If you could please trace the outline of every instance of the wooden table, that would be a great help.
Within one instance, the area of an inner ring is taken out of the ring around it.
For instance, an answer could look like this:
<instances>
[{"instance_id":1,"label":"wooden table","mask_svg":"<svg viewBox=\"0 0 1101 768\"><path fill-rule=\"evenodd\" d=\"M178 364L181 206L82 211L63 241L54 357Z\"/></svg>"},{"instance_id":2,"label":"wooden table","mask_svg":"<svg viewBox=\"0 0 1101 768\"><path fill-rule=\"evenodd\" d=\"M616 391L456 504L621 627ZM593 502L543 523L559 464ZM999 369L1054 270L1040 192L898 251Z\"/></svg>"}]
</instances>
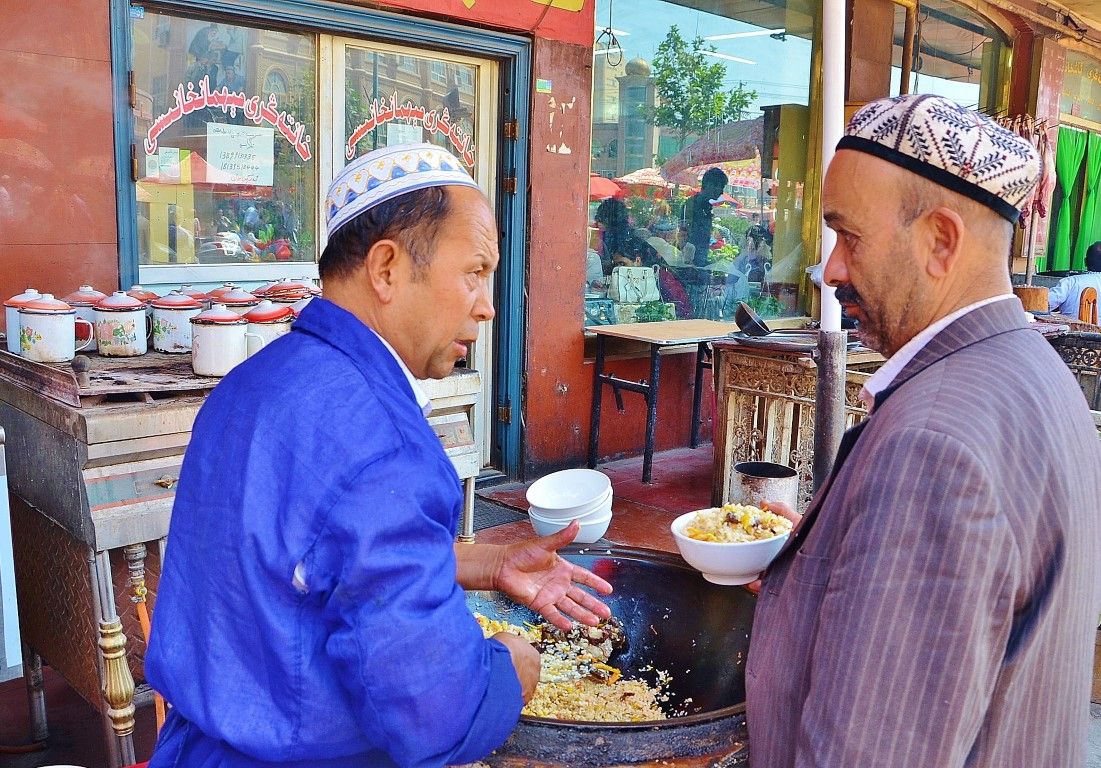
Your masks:
<instances>
[{"instance_id":1,"label":"wooden table","mask_svg":"<svg viewBox=\"0 0 1101 768\"><path fill-rule=\"evenodd\" d=\"M641 394L647 401L647 419L642 481L651 483L653 457L660 378L660 351L666 347L693 344L697 345L690 444L694 449L698 442L703 370L711 368L709 342L724 338L738 330L737 324L708 320L675 320L660 322L594 326L585 329L597 336L588 465L591 469L597 465L603 385L612 387L618 408L622 411L622 391ZM606 340L610 337L646 343L650 348L650 375L648 380L643 382L628 381L604 372L606 351Z\"/></svg>"}]
</instances>

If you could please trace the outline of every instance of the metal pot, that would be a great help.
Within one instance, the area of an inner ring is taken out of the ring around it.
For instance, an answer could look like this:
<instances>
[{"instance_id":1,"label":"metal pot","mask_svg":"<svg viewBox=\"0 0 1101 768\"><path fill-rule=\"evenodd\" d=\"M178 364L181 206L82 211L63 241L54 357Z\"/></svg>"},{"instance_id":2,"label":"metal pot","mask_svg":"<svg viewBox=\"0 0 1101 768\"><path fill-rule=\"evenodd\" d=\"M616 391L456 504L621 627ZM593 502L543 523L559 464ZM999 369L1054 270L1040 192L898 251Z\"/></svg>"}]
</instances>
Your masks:
<instances>
[{"instance_id":1,"label":"metal pot","mask_svg":"<svg viewBox=\"0 0 1101 768\"><path fill-rule=\"evenodd\" d=\"M55 298L50 294L44 294L38 298L25 302L18 310L20 317L19 341L22 356L30 360L46 363L57 363L72 360L76 351L85 348L90 342L92 331L89 321L76 318L76 311L68 304ZM88 326L89 338L78 347L75 342L75 327L78 323Z\"/></svg>"},{"instance_id":2,"label":"metal pot","mask_svg":"<svg viewBox=\"0 0 1101 768\"><path fill-rule=\"evenodd\" d=\"M86 320L94 329L95 315L95 304L100 300L106 297L106 294L93 288L89 285L82 285L75 291L62 299L75 309L77 317ZM96 351L98 348L93 331L90 339L90 343L84 348L88 351Z\"/></svg>"},{"instance_id":3,"label":"metal pot","mask_svg":"<svg viewBox=\"0 0 1101 768\"><path fill-rule=\"evenodd\" d=\"M743 588L711 585L678 556L658 551L625 547L572 547L561 550L565 559L588 568L610 582L616 590L605 600L625 628L629 647L610 661L628 676L654 678L647 668L668 671L673 677L668 689L672 710L687 710L687 716L640 723L586 723L523 716L507 742L486 760L492 765L513 765L518 757L530 764L602 766L677 758L708 756L708 766L720 757L723 765L741 765L747 750L744 676L755 597ZM466 600L471 610L515 624L541 619L497 592L469 592Z\"/></svg>"},{"instance_id":4,"label":"metal pot","mask_svg":"<svg viewBox=\"0 0 1101 768\"><path fill-rule=\"evenodd\" d=\"M276 304L268 300L263 300L255 307L246 312L243 316L248 323L247 329L248 333L246 338L247 356L251 356L264 346L290 331L296 315L289 305L281 304Z\"/></svg>"},{"instance_id":5,"label":"metal pot","mask_svg":"<svg viewBox=\"0 0 1101 768\"><path fill-rule=\"evenodd\" d=\"M191 318L192 332L192 368L197 375L215 377L224 376L235 366L247 358L247 337L251 335L247 330L247 321L239 314L220 304L215 304L208 310Z\"/></svg>"},{"instance_id":6,"label":"metal pot","mask_svg":"<svg viewBox=\"0 0 1101 768\"><path fill-rule=\"evenodd\" d=\"M192 330L190 319L202 311L201 301L177 291L172 292L151 302L153 313L153 346L156 351L168 353L187 353L191 351L192 341Z\"/></svg>"},{"instance_id":7,"label":"metal pot","mask_svg":"<svg viewBox=\"0 0 1101 768\"><path fill-rule=\"evenodd\" d=\"M146 313L147 309L144 302L121 291L117 291L95 303L95 336L100 354L104 356L125 357L139 356L148 352L148 339L151 329L151 322Z\"/></svg>"},{"instance_id":8,"label":"metal pot","mask_svg":"<svg viewBox=\"0 0 1101 768\"><path fill-rule=\"evenodd\" d=\"M20 327L19 308L23 306L29 301L41 298L42 294L34 288L28 288L22 293L12 297L5 301L5 323L7 348L10 353L17 355L21 355L20 342Z\"/></svg>"},{"instance_id":9,"label":"metal pot","mask_svg":"<svg viewBox=\"0 0 1101 768\"><path fill-rule=\"evenodd\" d=\"M221 294L216 303L221 304L240 315L243 315L258 305L260 300L252 294L240 288L234 288Z\"/></svg>"}]
</instances>

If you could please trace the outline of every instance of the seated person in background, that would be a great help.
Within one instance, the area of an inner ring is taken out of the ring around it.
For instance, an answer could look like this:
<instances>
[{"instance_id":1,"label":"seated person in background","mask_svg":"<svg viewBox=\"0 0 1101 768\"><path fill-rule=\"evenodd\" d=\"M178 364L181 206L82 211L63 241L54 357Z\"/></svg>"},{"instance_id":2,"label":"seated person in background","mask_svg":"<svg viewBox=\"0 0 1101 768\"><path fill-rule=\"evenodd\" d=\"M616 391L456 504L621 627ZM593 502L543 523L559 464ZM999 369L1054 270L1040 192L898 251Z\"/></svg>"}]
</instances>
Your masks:
<instances>
[{"instance_id":1,"label":"seated person in background","mask_svg":"<svg viewBox=\"0 0 1101 768\"><path fill-rule=\"evenodd\" d=\"M1081 292L1088 287L1094 287L1101 298L1101 240L1091 245L1087 250L1085 264L1089 273L1069 276L1060 280L1056 286L1050 289L1048 301L1050 310L1073 317L1078 317Z\"/></svg>"},{"instance_id":2,"label":"seated person in background","mask_svg":"<svg viewBox=\"0 0 1101 768\"><path fill-rule=\"evenodd\" d=\"M618 265L634 266L648 259L652 260L656 254L652 246L631 230L628 212L626 206L621 200L610 198L600 203L594 217L594 222L601 227L601 257L605 270L610 273L611 269Z\"/></svg>"},{"instance_id":3,"label":"seated person in background","mask_svg":"<svg viewBox=\"0 0 1101 768\"><path fill-rule=\"evenodd\" d=\"M771 251L762 232L756 227L752 227L747 233L745 247L734 260L733 265L736 270L746 277L747 281L760 283L767 279L767 274L771 267Z\"/></svg>"},{"instance_id":4,"label":"seated person in background","mask_svg":"<svg viewBox=\"0 0 1101 768\"><path fill-rule=\"evenodd\" d=\"M668 264L653 246L630 229L628 212L625 205L621 200L610 198L600 203L593 220L602 228L603 261L608 272L620 265L630 266L659 267L657 281L662 300L674 303L678 318L691 317L691 305L683 285L668 268Z\"/></svg>"}]
</instances>

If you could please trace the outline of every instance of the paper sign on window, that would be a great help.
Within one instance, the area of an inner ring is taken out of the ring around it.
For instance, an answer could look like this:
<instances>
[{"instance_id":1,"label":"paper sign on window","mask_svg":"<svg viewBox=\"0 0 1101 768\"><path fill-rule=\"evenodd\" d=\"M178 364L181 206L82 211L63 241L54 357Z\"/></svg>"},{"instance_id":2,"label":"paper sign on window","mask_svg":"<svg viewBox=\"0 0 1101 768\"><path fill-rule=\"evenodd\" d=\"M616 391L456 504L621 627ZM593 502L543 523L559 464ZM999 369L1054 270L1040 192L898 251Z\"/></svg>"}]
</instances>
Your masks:
<instances>
[{"instance_id":1,"label":"paper sign on window","mask_svg":"<svg viewBox=\"0 0 1101 768\"><path fill-rule=\"evenodd\" d=\"M216 123L207 123L207 162L217 173L218 178L208 180L231 184L245 184L257 186L272 186L274 163L274 129L268 128Z\"/></svg>"}]
</instances>

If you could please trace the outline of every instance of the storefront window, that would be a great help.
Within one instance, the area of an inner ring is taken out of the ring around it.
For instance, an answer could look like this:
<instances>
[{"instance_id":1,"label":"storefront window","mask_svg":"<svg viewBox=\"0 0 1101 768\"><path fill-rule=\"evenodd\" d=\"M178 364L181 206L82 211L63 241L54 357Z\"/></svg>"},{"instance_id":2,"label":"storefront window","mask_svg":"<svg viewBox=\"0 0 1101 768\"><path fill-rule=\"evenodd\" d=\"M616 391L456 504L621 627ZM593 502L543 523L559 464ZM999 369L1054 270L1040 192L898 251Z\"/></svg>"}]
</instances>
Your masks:
<instances>
[{"instance_id":1,"label":"storefront window","mask_svg":"<svg viewBox=\"0 0 1101 768\"><path fill-rule=\"evenodd\" d=\"M795 315L802 312L800 291L807 259L803 239L803 189L807 172L810 70L815 4L784 0L747 6L714 0L639 0L627 6L597 0L590 191L590 233L585 286L585 325L691 318L731 320L738 302L745 301L766 317Z\"/></svg>"},{"instance_id":2,"label":"storefront window","mask_svg":"<svg viewBox=\"0 0 1101 768\"><path fill-rule=\"evenodd\" d=\"M196 265L278 262L315 262L317 255L317 73L315 36L157 13L135 7L131 13L134 75L134 119L138 252L140 265Z\"/></svg>"},{"instance_id":3,"label":"storefront window","mask_svg":"<svg viewBox=\"0 0 1101 768\"><path fill-rule=\"evenodd\" d=\"M444 147L458 157L477 180L483 181L476 166L476 116L478 112L477 65L458 60L398 54L374 46L349 44L344 48L345 142L343 155L348 160L377 148L406 142L428 142Z\"/></svg>"},{"instance_id":4,"label":"storefront window","mask_svg":"<svg viewBox=\"0 0 1101 768\"><path fill-rule=\"evenodd\" d=\"M941 95L965 106L993 114L1003 111L1008 102L1010 40L988 20L964 6L948 0L922 0L918 9L909 93ZM895 13L894 42L892 64L891 94L899 93L905 14L901 9Z\"/></svg>"}]
</instances>

